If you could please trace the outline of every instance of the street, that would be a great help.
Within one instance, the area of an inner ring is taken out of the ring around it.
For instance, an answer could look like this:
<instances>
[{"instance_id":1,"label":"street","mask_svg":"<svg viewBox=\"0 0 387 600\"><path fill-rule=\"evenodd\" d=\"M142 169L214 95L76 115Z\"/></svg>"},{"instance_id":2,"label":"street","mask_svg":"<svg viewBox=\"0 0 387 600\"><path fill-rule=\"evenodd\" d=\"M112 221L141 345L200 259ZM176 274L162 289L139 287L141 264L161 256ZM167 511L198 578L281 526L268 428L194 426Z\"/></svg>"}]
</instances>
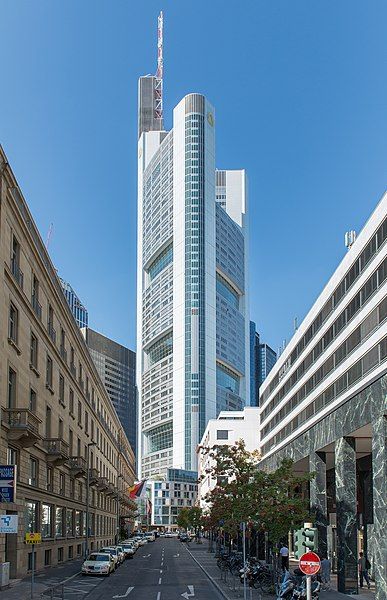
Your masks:
<instances>
[{"instance_id":1,"label":"street","mask_svg":"<svg viewBox=\"0 0 387 600\"><path fill-rule=\"evenodd\" d=\"M140 600L177 600L183 598L194 598L198 600L221 600L222 597L216 589L193 560L187 551L184 544L176 539L159 538L153 543L140 547L132 560L126 560L114 574L100 582L100 578L86 577L79 576L71 581L71 589L74 594L82 592L87 596L87 600L106 600L124 598ZM70 597L68 588L66 597Z\"/></svg>"}]
</instances>

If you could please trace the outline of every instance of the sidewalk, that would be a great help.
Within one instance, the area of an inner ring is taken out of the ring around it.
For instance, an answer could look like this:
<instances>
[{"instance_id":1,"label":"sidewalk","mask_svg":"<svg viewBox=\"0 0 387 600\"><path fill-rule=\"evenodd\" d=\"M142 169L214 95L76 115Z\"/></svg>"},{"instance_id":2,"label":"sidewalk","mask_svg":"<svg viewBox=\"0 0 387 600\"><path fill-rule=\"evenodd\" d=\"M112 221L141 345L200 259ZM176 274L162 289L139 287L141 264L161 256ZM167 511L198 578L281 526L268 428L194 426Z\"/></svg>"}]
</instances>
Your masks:
<instances>
[{"instance_id":1,"label":"sidewalk","mask_svg":"<svg viewBox=\"0 0 387 600\"><path fill-rule=\"evenodd\" d=\"M34 595L34 599L39 599L41 594L48 589L65 581L69 581L78 575L81 569L82 559L76 559L53 567L49 567L35 574ZM31 600L31 576L29 575L22 579L16 579L10 580L10 587L0 591L0 596L1 600Z\"/></svg>"},{"instance_id":2,"label":"sidewalk","mask_svg":"<svg viewBox=\"0 0 387 600\"><path fill-rule=\"evenodd\" d=\"M184 544L192 557L213 583L226 600L235 600L243 598L243 587L238 578L232 576L228 573L225 582L224 576L218 568L216 564L215 554L208 551L208 541L204 539L203 544L199 544L192 542L189 544ZM374 592L366 590L354 596L349 596L333 590L328 591L321 591L320 596L321 600L348 600L349 597L359 600L374 600ZM274 600L274 595L262 595L259 591L249 588L247 591L247 600ZM335 583L335 577L332 577L332 583Z\"/></svg>"}]
</instances>

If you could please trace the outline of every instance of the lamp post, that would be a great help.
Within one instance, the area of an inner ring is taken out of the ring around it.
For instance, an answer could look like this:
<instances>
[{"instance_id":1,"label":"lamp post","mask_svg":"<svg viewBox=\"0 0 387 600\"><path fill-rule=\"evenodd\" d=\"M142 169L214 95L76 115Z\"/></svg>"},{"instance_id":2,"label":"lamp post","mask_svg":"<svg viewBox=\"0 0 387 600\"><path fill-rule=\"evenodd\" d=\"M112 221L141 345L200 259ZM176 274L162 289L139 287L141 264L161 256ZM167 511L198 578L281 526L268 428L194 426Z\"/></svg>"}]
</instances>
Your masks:
<instances>
[{"instance_id":1,"label":"lamp post","mask_svg":"<svg viewBox=\"0 0 387 600\"><path fill-rule=\"evenodd\" d=\"M120 497L119 499L120 493L119 484L119 480L123 478L123 474L119 474L117 477L117 525L116 540L116 544L120 543L119 542L120 528Z\"/></svg>"},{"instance_id":2,"label":"lamp post","mask_svg":"<svg viewBox=\"0 0 387 600\"><path fill-rule=\"evenodd\" d=\"M96 446L96 442L91 442L87 444L86 457L86 480L87 484L86 491L86 528L85 551L85 560L88 556L89 536L90 524L89 503L90 499L89 495L90 481L90 472L89 455L90 447Z\"/></svg>"}]
</instances>

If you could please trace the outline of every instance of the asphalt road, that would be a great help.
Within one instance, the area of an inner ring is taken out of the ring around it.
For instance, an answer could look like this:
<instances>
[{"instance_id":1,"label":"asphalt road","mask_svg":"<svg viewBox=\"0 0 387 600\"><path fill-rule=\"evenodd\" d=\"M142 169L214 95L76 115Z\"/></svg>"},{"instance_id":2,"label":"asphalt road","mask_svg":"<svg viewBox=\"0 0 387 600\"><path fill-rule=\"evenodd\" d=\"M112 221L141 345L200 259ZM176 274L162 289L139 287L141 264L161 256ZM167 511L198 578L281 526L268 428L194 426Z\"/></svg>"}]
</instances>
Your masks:
<instances>
[{"instance_id":1,"label":"asphalt road","mask_svg":"<svg viewBox=\"0 0 387 600\"><path fill-rule=\"evenodd\" d=\"M175 538L158 538L154 543L150 543L139 548L133 559L128 559L118 569L115 573L101 580L99 576L93 585L93 576L79 576L70 583L74 594L78 590L86 600L119 600L125 598L129 600L178 600L182 598L198 600L224 600L220 594L193 560L182 543Z\"/></svg>"}]
</instances>

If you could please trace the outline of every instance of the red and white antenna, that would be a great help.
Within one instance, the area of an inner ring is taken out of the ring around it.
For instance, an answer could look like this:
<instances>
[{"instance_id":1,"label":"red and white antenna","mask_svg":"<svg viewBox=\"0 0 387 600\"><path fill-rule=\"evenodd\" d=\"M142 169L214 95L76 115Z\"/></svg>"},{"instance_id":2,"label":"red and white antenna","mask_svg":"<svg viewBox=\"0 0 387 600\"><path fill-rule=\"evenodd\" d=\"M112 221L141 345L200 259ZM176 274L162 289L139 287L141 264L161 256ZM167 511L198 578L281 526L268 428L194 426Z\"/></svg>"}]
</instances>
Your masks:
<instances>
[{"instance_id":1,"label":"red and white antenna","mask_svg":"<svg viewBox=\"0 0 387 600\"><path fill-rule=\"evenodd\" d=\"M157 46L158 50L157 63L157 67L155 87L155 118L162 121L163 117L163 50L163 12L161 11L158 17L158 37Z\"/></svg>"}]
</instances>

